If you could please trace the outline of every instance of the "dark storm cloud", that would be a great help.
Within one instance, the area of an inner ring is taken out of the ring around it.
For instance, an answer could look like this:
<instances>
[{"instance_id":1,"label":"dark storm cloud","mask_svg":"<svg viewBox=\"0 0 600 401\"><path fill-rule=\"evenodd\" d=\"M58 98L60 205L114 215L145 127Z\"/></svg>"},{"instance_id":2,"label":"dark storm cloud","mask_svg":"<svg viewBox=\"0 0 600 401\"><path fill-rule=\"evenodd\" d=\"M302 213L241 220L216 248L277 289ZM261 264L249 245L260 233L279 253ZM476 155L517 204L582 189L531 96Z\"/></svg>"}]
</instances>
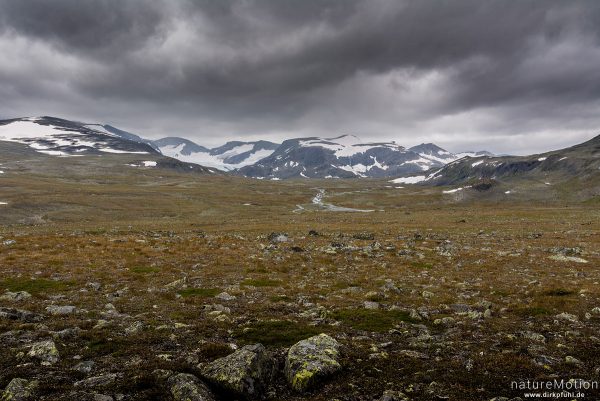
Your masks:
<instances>
[{"instance_id":1,"label":"dark storm cloud","mask_svg":"<svg viewBox=\"0 0 600 401\"><path fill-rule=\"evenodd\" d=\"M353 132L367 139L395 139L409 144L418 140L436 140L448 146L490 146L504 152L505 138L518 139L521 150L538 148L540 135L557 144L568 133L576 141L598 126L599 117L594 116L600 96L600 8L595 1L508 1L288 0L171 0L146 1L140 0L0 0L0 51L11 59L0 60L0 93L4 111L22 114L49 113L114 122L155 135L180 134L207 142L237 135L280 137L284 136Z\"/></svg>"}]
</instances>

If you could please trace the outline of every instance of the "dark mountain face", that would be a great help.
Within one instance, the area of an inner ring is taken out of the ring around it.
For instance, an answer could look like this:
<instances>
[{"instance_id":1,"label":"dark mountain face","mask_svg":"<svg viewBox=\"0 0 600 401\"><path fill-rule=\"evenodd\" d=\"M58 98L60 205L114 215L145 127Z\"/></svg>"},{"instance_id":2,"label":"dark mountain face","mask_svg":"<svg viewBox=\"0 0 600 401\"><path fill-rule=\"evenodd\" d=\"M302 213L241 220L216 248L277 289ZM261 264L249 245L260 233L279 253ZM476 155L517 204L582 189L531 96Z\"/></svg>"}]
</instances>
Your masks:
<instances>
[{"instance_id":1,"label":"dark mountain face","mask_svg":"<svg viewBox=\"0 0 600 401\"><path fill-rule=\"evenodd\" d=\"M110 125L99 125L104 129L109 132L119 136L122 138L136 142L143 143L147 144L152 147L157 151L160 152L159 148L155 145L153 141L146 139L142 138L139 136L123 130L117 128ZM88 125L88 127L93 127L93 125Z\"/></svg>"},{"instance_id":2,"label":"dark mountain face","mask_svg":"<svg viewBox=\"0 0 600 401\"><path fill-rule=\"evenodd\" d=\"M206 148L186 139L177 137L167 137L157 140L153 141L154 145L159 149L167 147L177 147L181 146L180 154L185 155L190 155L194 153L203 152L208 153L209 149Z\"/></svg>"},{"instance_id":3,"label":"dark mountain face","mask_svg":"<svg viewBox=\"0 0 600 401\"><path fill-rule=\"evenodd\" d=\"M438 185L461 185L471 183L480 180L486 180L505 181L518 178L537 180L545 182L560 181L576 177L583 180L599 176L600 170L600 135L589 141L564 149L531 156L514 156L465 158L450 163L429 175L423 183Z\"/></svg>"}]
</instances>

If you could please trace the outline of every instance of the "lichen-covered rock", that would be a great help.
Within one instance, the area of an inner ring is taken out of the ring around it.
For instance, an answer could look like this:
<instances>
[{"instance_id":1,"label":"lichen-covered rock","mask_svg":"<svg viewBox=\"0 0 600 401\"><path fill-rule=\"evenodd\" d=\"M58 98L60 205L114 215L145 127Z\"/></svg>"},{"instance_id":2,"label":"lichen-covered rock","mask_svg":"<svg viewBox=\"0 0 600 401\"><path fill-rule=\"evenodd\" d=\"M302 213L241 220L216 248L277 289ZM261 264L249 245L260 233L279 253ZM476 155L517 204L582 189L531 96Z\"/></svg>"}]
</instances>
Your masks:
<instances>
[{"instance_id":1,"label":"lichen-covered rock","mask_svg":"<svg viewBox=\"0 0 600 401\"><path fill-rule=\"evenodd\" d=\"M168 380L168 384L170 387L170 391L175 401L214 401L214 398L212 394L205 384L201 382L198 378L190 374L182 374L184 373L171 376Z\"/></svg>"},{"instance_id":2,"label":"lichen-covered rock","mask_svg":"<svg viewBox=\"0 0 600 401\"><path fill-rule=\"evenodd\" d=\"M27 355L32 358L40 360L42 365L51 365L58 362L60 356L57 348L53 340L46 340L32 344L31 348Z\"/></svg>"},{"instance_id":3,"label":"lichen-covered rock","mask_svg":"<svg viewBox=\"0 0 600 401\"><path fill-rule=\"evenodd\" d=\"M20 291L14 292L6 291L1 297L0 295L0 300L15 302L18 302L31 298L31 294L25 291Z\"/></svg>"},{"instance_id":4,"label":"lichen-covered rock","mask_svg":"<svg viewBox=\"0 0 600 401\"><path fill-rule=\"evenodd\" d=\"M311 388L320 380L339 371L342 368L338 361L339 355L339 343L331 337L325 334L321 334L301 341L293 345L288 352L285 365L285 375L289 383L294 390L302 392Z\"/></svg>"},{"instance_id":5,"label":"lichen-covered rock","mask_svg":"<svg viewBox=\"0 0 600 401\"><path fill-rule=\"evenodd\" d=\"M39 322L44 318L42 316L32 312L24 310L4 307L0 307L0 318L4 319L13 320L17 320L28 323Z\"/></svg>"},{"instance_id":6,"label":"lichen-covered rock","mask_svg":"<svg viewBox=\"0 0 600 401\"><path fill-rule=\"evenodd\" d=\"M20 378L14 378L7 386L2 394L1 401L23 401L32 399L33 396L38 386L38 381L30 381Z\"/></svg>"},{"instance_id":7,"label":"lichen-covered rock","mask_svg":"<svg viewBox=\"0 0 600 401\"><path fill-rule=\"evenodd\" d=\"M107 374L91 377L75 382L74 386L77 387L91 388L96 387L105 387L113 384L119 375L112 373L111 374Z\"/></svg>"},{"instance_id":8,"label":"lichen-covered rock","mask_svg":"<svg viewBox=\"0 0 600 401\"><path fill-rule=\"evenodd\" d=\"M222 388L228 391L251 398L255 397L259 397L264 393L273 374L273 363L264 346L260 344L246 346L225 357L221 358L201 367L202 376L209 381Z\"/></svg>"}]
</instances>

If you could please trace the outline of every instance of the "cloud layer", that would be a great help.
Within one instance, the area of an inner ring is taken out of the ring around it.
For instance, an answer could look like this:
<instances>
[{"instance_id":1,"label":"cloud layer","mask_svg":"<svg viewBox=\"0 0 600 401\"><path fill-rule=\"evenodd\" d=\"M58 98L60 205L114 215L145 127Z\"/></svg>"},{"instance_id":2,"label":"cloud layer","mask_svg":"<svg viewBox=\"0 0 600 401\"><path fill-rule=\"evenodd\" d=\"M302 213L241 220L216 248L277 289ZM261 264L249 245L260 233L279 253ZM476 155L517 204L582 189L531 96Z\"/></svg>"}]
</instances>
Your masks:
<instances>
[{"instance_id":1,"label":"cloud layer","mask_svg":"<svg viewBox=\"0 0 600 401\"><path fill-rule=\"evenodd\" d=\"M497 152L528 153L576 143L600 132L600 7L596 1L524 1L514 2L483 0L441 1L357 0L127 0L21 0L0 0L0 117L43 114L110 123L149 137L180 135L211 146L233 138L280 140L287 137L352 133L368 140L392 140L409 145L429 140L453 150L486 148Z\"/></svg>"}]
</instances>

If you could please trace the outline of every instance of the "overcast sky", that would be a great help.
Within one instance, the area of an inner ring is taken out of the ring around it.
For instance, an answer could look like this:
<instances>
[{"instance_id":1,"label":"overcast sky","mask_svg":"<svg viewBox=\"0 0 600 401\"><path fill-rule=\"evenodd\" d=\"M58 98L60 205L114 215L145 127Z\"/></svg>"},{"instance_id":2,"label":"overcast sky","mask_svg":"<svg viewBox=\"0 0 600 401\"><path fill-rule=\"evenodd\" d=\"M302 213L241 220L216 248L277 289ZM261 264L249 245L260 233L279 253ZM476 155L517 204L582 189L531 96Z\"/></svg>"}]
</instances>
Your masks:
<instances>
[{"instance_id":1,"label":"overcast sky","mask_svg":"<svg viewBox=\"0 0 600 401\"><path fill-rule=\"evenodd\" d=\"M146 137L181 136L209 146L229 140L281 139L305 136L334 136L350 132L365 141L391 140L408 145L432 141L452 151L485 149L501 153L521 154L547 150L581 142L600 133L600 1L367 0L0 0L0 117L50 115L92 122L108 123Z\"/></svg>"}]
</instances>

